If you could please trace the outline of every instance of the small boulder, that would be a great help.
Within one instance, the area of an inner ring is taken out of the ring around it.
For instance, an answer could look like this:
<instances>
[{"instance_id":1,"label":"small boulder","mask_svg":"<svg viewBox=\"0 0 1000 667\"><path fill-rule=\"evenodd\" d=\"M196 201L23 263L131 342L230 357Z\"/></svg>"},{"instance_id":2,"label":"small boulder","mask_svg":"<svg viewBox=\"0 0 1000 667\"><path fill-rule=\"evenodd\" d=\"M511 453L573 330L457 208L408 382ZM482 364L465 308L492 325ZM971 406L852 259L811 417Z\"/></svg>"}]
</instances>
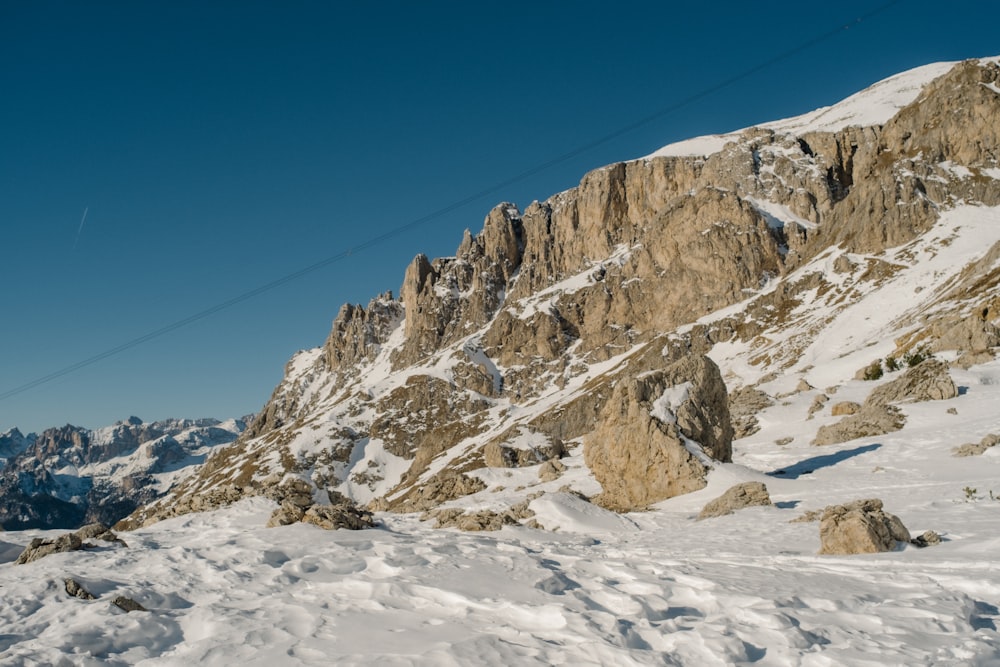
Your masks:
<instances>
[{"instance_id":1,"label":"small boulder","mask_svg":"<svg viewBox=\"0 0 1000 667\"><path fill-rule=\"evenodd\" d=\"M910 543L921 548L940 544L942 540L940 535L936 532L932 530L928 530L919 536L910 540Z\"/></svg>"},{"instance_id":2,"label":"small boulder","mask_svg":"<svg viewBox=\"0 0 1000 667\"><path fill-rule=\"evenodd\" d=\"M64 584L66 592L69 596L85 600L93 600L97 598L74 579L68 577L64 579Z\"/></svg>"},{"instance_id":3,"label":"small boulder","mask_svg":"<svg viewBox=\"0 0 1000 667\"><path fill-rule=\"evenodd\" d=\"M861 410L861 406L859 403L852 401L842 401L833 405L831 409L831 414L834 416L843 416L856 414Z\"/></svg>"},{"instance_id":4,"label":"small boulder","mask_svg":"<svg viewBox=\"0 0 1000 667\"><path fill-rule=\"evenodd\" d=\"M878 499L864 499L841 505L827 507L823 513L820 523L821 554L842 555L885 552L895 549L898 542L910 542L910 534L898 517L883 511L882 501Z\"/></svg>"},{"instance_id":5,"label":"small boulder","mask_svg":"<svg viewBox=\"0 0 1000 667\"><path fill-rule=\"evenodd\" d=\"M552 459L545 462L540 466L538 475L541 482L546 482L553 481L559 478L566 468L564 464L557 459Z\"/></svg>"},{"instance_id":6,"label":"small boulder","mask_svg":"<svg viewBox=\"0 0 1000 667\"><path fill-rule=\"evenodd\" d=\"M698 520L731 514L737 510L753 506L768 506L772 504L766 486L760 482L746 482L731 487L721 496L707 503L698 516Z\"/></svg>"},{"instance_id":7,"label":"small boulder","mask_svg":"<svg viewBox=\"0 0 1000 667\"><path fill-rule=\"evenodd\" d=\"M127 613L135 611L148 611L145 607L133 599L123 596L117 596L112 600L112 604Z\"/></svg>"}]
</instances>

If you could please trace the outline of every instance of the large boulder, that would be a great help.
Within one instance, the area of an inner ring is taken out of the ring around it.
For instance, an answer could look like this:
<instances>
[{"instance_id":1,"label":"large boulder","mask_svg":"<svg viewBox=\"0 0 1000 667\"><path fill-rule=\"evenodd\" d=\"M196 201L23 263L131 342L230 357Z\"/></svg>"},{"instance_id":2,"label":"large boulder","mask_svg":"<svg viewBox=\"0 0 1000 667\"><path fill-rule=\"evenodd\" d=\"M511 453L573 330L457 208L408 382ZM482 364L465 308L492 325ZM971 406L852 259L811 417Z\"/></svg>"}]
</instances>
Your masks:
<instances>
[{"instance_id":1,"label":"large boulder","mask_svg":"<svg viewBox=\"0 0 1000 667\"><path fill-rule=\"evenodd\" d=\"M894 550L899 542L910 542L910 533L897 516L884 511L882 501L878 499L865 499L851 502L846 504L827 507L824 511L820 520L821 554L836 554L841 555L884 552Z\"/></svg>"},{"instance_id":2,"label":"large boulder","mask_svg":"<svg viewBox=\"0 0 1000 667\"><path fill-rule=\"evenodd\" d=\"M629 379L619 381L600 416L597 428L584 440L584 455L586 463L602 486L604 492L595 499L596 503L618 511L638 509L667 498L704 488L708 460L730 461L733 430L728 409L727 392L718 367L708 357L692 355L682 358L663 369L650 371Z\"/></svg>"}]
</instances>

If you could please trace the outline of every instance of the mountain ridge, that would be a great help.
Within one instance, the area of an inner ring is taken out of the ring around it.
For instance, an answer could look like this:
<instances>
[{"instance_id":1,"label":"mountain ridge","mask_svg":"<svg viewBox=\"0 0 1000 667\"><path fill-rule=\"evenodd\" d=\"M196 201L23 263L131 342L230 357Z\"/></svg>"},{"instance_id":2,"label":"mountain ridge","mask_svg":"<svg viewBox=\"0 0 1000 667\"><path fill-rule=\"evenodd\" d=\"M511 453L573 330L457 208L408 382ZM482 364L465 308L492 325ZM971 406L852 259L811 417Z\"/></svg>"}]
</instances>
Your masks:
<instances>
[{"instance_id":1,"label":"mountain ridge","mask_svg":"<svg viewBox=\"0 0 1000 667\"><path fill-rule=\"evenodd\" d=\"M522 210L510 203L499 204L487 216L480 234L466 232L454 256L431 260L419 254L406 269L399 299L386 292L367 304L342 306L324 346L292 357L284 378L245 435L215 456L167 498L139 511L122 525L133 526L267 492L290 477L307 481L321 502L330 490L383 510L425 511L444 506L458 495L488 493L490 469L556 462L568 450L593 451L593 435L617 419L607 406L616 384L641 382L643 376L693 355L710 354L732 390L810 373L802 359L846 306L861 302L907 271L906 253L934 259L968 229L986 230L993 249L970 248L961 267L944 267L924 287L932 291L927 312L875 332L878 355L902 355L922 344L970 362L991 359L997 340L996 274L990 257L998 251L989 208L1000 205L1000 123L996 123L1000 58L928 66L877 84L841 104L861 108L870 97L899 111L878 125L844 127L830 133L814 127L839 106L733 133L708 155L657 155L602 167L584 175L580 185ZM656 419L651 426L626 425L623 433L650 428L668 439L678 456L699 460L689 432ZM574 490L595 498L606 490L590 474L607 476L584 465ZM861 367L872 362L875 349L845 350ZM693 467L682 477L704 487L706 470ZM653 409L636 393L630 412L638 416ZM510 507L521 504L532 491L503 497ZM622 435L621 447L648 447ZM556 482L530 484L545 492ZM901 103L900 88L913 98Z\"/></svg>"}]
</instances>

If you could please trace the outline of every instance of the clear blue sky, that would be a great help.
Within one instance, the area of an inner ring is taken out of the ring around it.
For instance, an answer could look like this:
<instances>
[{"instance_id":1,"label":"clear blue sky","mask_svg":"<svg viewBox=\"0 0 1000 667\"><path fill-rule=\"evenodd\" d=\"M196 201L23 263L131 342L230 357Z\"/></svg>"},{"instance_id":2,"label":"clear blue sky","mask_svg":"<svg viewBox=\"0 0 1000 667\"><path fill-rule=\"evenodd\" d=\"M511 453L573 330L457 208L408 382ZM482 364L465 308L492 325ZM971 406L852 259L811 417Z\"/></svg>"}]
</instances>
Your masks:
<instances>
[{"instance_id":1,"label":"clear blue sky","mask_svg":"<svg viewBox=\"0 0 1000 667\"><path fill-rule=\"evenodd\" d=\"M622 128L862 16L884 2L444 2L0 2L0 245L4 286L0 292L0 393L28 383L359 244ZM97 428L134 414L144 418L234 416L256 411L265 403L291 353L321 344L339 307L399 287L405 266L418 251L433 256L452 254L465 227L477 232L491 206L506 199L524 205L575 185L588 169L649 153L665 143L789 116L830 104L886 76L924 63L1000 54L1000 2L902 0L874 17L634 131L378 245L197 323L0 402L0 429L36 430L67 423Z\"/></svg>"}]
</instances>

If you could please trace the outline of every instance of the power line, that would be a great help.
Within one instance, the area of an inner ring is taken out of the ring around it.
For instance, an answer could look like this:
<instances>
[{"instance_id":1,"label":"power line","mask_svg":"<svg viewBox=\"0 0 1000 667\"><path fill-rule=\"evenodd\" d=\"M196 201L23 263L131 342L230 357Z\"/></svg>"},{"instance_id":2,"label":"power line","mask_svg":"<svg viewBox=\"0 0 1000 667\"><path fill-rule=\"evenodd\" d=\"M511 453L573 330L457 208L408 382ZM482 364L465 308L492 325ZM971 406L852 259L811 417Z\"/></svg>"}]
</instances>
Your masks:
<instances>
[{"instance_id":1,"label":"power line","mask_svg":"<svg viewBox=\"0 0 1000 667\"><path fill-rule=\"evenodd\" d=\"M201 320L342 260L354 254L371 248L537 174L610 142L692 104L774 65L831 39L898 4L904 0L891 0L852 20L806 41L765 61L738 73L601 137L526 170L364 242L186 317L80 361L1 393L0 402L87 367Z\"/></svg>"}]
</instances>

